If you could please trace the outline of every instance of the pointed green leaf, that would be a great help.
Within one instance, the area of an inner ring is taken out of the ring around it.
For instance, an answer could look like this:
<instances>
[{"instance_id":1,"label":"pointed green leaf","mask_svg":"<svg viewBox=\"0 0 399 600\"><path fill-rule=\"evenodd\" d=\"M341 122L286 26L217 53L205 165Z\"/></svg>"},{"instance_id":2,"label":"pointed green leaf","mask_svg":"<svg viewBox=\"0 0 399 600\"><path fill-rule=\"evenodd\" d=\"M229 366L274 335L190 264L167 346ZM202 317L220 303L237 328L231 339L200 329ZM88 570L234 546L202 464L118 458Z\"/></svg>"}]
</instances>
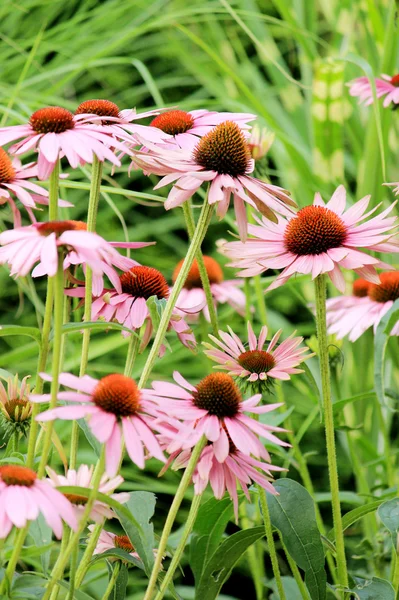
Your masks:
<instances>
[{"instance_id":1,"label":"pointed green leaf","mask_svg":"<svg viewBox=\"0 0 399 600\"><path fill-rule=\"evenodd\" d=\"M351 590L352 597L356 598L356 600L395 600L395 592L392 586L388 581L375 577L370 580L362 580L359 578L355 578L358 584L355 588Z\"/></svg>"},{"instance_id":2,"label":"pointed green leaf","mask_svg":"<svg viewBox=\"0 0 399 600\"><path fill-rule=\"evenodd\" d=\"M393 546L396 552L398 545L399 517L399 498L395 498L385 502L379 506L377 513L380 518L382 522L385 526L391 533Z\"/></svg>"}]
</instances>

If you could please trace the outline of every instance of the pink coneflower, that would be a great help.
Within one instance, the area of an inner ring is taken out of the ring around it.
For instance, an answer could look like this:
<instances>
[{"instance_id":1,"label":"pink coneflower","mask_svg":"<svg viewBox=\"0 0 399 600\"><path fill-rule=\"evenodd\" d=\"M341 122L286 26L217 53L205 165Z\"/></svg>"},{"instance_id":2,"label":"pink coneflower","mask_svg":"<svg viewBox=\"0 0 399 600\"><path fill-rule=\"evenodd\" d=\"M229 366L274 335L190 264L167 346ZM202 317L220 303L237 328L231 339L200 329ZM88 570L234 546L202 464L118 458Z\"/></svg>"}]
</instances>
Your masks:
<instances>
[{"instance_id":1,"label":"pink coneflower","mask_svg":"<svg viewBox=\"0 0 399 600\"><path fill-rule=\"evenodd\" d=\"M247 141L250 151L252 157L255 161L260 159L266 155L271 147L273 143L275 138L275 134L265 128L261 128L256 125L252 128L250 136Z\"/></svg>"},{"instance_id":2,"label":"pink coneflower","mask_svg":"<svg viewBox=\"0 0 399 600\"><path fill-rule=\"evenodd\" d=\"M59 249L63 249L66 254L64 261L64 269L77 264L87 265L93 270L93 291L100 294L103 290L103 277L105 273L117 290L121 291L119 276L113 268L126 269L138 263L118 253L114 247L133 248L140 248L148 245L147 243L135 242L130 243L118 242L108 242L96 233L86 231L86 224L80 221L70 221L54 221L43 223L39 223L6 231L0 234L0 264L9 264L11 268L11 275L26 276L31 270L35 263L38 263L31 273L33 277L45 275L54 276L58 267Z\"/></svg>"},{"instance_id":3,"label":"pink coneflower","mask_svg":"<svg viewBox=\"0 0 399 600\"><path fill-rule=\"evenodd\" d=\"M258 382L261 386L271 379L290 380L290 375L304 372L296 367L310 356L306 354L309 348L300 346L304 338L291 336L277 346L282 330L278 330L269 343L266 350L263 349L267 338L268 328L263 325L258 340L249 321L248 324L248 342L250 348L246 348L237 335L228 326L229 334L219 330L220 340L209 334L216 347L208 343L204 343L206 355L218 363L219 368L228 371L229 375L241 378L245 378L247 382L253 383Z\"/></svg>"},{"instance_id":4,"label":"pink coneflower","mask_svg":"<svg viewBox=\"0 0 399 600\"><path fill-rule=\"evenodd\" d=\"M65 156L72 168L76 168L80 165L92 162L95 155L100 161L108 160L116 166L120 166L120 162L111 149L110 134L106 127L101 125L101 118L97 117L100 124L93 123L93 114L89 118L85 115L74 115L69 111L61 107L55 106L40 109L32 114L27 124L0 128L0 146L12 141L21 140L10 148L10 153L19 155L34 149L38 151L38 177L43 180L48 178L54 168L55 164L60 157ZM126 146L113 137L111 146L126 153Z\"/></svg>"},{"instance_id":5,"label":"pink coneflower","mask_svg":"<svg viewBox=\"0 0 399 600\"><path fill-rule=\"evenodd\" d=\"M139 556L127 535L118 535L103 529L100 534L95 548L93 554L96 555L101 554L109 550L113 550L116 548L123 550L128 553L137 560L141 561ZM92 533L96 525L89 525L87 529ZM157 552L154 548L154 556L156 556Z\"/></svg>"},{"instance_id":6,"label":"pink coneflower","mask_svg":"<svg viewBox=\"0 0 399 600\"><path fill-rule=\"evenodd\" d=\"M215 305L229 303L239 314L243 315L245 311L245 295L241 289L239 289L243 282L239 279L229 280L224 280L223 272L216 260L211 257L204 255L203 259L210 283L211 290ZM198 260L194 259L186 280L177 300L177 306L184 312L190 312L199 306L204 306L203 311L206 319L210 322L209 310L206 304L206 297L203 288L197 261ZM175 282L183 264L184 260L181 260L176 267L173 274L173 282ZM193 321L198 320L200 312L194 312L188 318Z\"/></svg>"},{"instance_id":7,"label":"pink coneflower","mask_svg":"<svg viewBox=\"0 0 399 600\"><path fill-rule=\"evenodd\" d=\"M388 311L399 297L399 271L393 271L380 274L380 285L373 284L361 279L354 281L352 295L331 298L327 300L327 323L329 333L336 334L339 340L348 334L350 341L354 342L368 329L373 326L374 334L382 318ZM399 321L391 331L390 335L399 336Z\"/></svg>"},{"instance_id":8,"label":"pink coneflower","mask_svg":"<svg viewBox=\"0 0 399 600\"><path fill-rule=\"evenodd\" d=\"M245 136L238 125L231 121L225 121L215 127L200 140L192 152L166 150L155 147L148 152L135 152L133 162L145 172L164 176L154 189L156 189L175 182L164 205L167 210L180 205L192 197L205 181L210 182L208 200L209 204L217 204L217 213L220 218L224 217L229 207L231 194L234 198L234 205L240 237L246 240L247 230L247 220L245 202L261 212L264 216L276 220L275 212L289 216L293 211L286 205L297 206L285 190L249 176L255 167Z\"/></svg>"},{"instance_id":9,"label":"pink coneflower","mask_svg":"<svg viewBox=\"0 0 399 600\"><path fill-rule=\"evenodd\" d=\"M398 104L399 102L399 74L392 76L382 74L381 78L375 78L376 94L377 98L385 97L383 105L386 109L391 103ZM350 88L349 92L351 96L359 97L359 102L365 104L366 106L372 104L374 100L371 82L367 77L361 77L352 81L348 84Z\"/></svg>"},{"instance_id":10,"label":"pink coneflower","mask_svg":"<svg viewBox=\"0 0 399 600\"><path fill-rule=\"evenodd\" d=\"M63 530L62 519L74 530L78 529L78 523L72 505L61 493L56 490L45 480L38 479L37 474L32 470L23 466L2 464L0 468L0 539L6 538L14 525L18 528L25 527L28 522L36 520L41 512L47 524L51 528L58 539L62 538Z\"/></svg>"},{"instance_id":11,"label":"pink coneflower","mask_svg":"<svg viewBox=\"0 0 399 600\"><path fill-rule=\"evenodd\" d=\"M119 279L119 289L106 289L104 294L95 299L92 306L92 320L103 320L109 322L116 321L128 328L133 330L140 329L145 322L147 324L143 335L142 346L146 346L151 338L153 330L153 323L147 303L148 299L154 296L159 300L166 300L169 295L169 288L166 280L162 274L155 268L139 265L132 268L121 275ZM177 334L181 342L188 348L192 348L196 345L195 336L177 309L174 309L170 322L169 328L173 329ZM85 294L84 286L66 290L66 295L84 298ZM123 331L123 336L130 336L129 332ZM166 349L162 346L162 352Z\"/></svg>"},{"instance_id":12,"label":"pink coneflower","mask_svg":"<svg viewBox=\"0 0 399 600\"><path fill-rule=\"evenodd\" d=\"M32 410L32 404L28 401L29 391L29 385L27 381L31 376L25 376L19 385L18 375L7 378L7 389L0 380L0 417L2 417L2 427L11 434L17 432L25 435L30 425Z\"/></svg>"},{"instance_id":13,"label":"pink coneflower","mask_svg":"<svg viewBox=\"0 0 399 600\"><path fill-rule=\"evenodd\" d=\"M46 468L49 478L49 482L53 487L57 488L61 486L76 486L88 489L93 487L92 482L94 467L83 464L77 470L73 469L69 469L65 475L59 475L49 467ZM109 496L115 500L122 504L127 503L131 495L125 492L113 494L112 492L125 480L119 475L110 479L105 473L101 479L98 491ZM110 519L116 516L112 509L107 505L101 501L95 500L92 510L90 513L90 519L98 523L106 519ZM80 520L84 513L88 498L84 496L74 494L64 493L64 495L73 506L77 519Z\"/></svg>"},{"instance_id":14,"label":"pink coneflower","mask_svg":"<svg viewBox=\"0 0 399 600\"><path fill-rule=\"evenodd\" d=\"M194 386L185 380L179 373L175 371L174 376L175 384L159 381L152 382L152 388L144 391L159 405L159 409L168 417L180 419L184 421L178 435L168 447L169 454L179 450L193 447L203 435L214 444L215 452L222 463L229 453L229 436L234 444L242 453L268 459L268 454L257 436L258 435L280 446L290 446L277 438L272 432L281 432L285 429L261 423L250 417L245 413L261 414L271 412L282 404L272 404L265 406L258 406L262 394L256 394L244 402L241 393L231 376L224 373L211 373Z\"/></svg>"},{"instance_id":15,"label":"pink coneflower","mask_svg":"<svg viewBox=\"0 0 399 600\"><path fill-rule=\"evenodd\" d=\"M366 279L378 284L379 280L375 268L390 268L383 262L358 250L362 248L379 252L399 252L399 243L395 240L388 242L392 236L391 232L396 223L396 217L386 217L393 210L394 204L377 216L365 221L378 207L365 214L370 197L363 198L346 211L346 192L343 186L339 186L326 206L317 192L313 205L300 209L296 215L289 219L279 218L278 223L272 223L265 219L259 221L259 226L250 225L250 233L255 237L244 244L240 242L232 242L225 244L223 251L233 260L230 266L241 268L240 274L247 277L257 275L269 269L284 269L268 289L273 289L283 285L294 273L311 274L313 279L320 274L327 273L335 286L343 292L345 288L345 283L340 267L353 270Z\"/></svg>"},{"instance_id":16,"label":"pink coneflower","mask_svg":"<svg viewBox=\"0 0 399 600\"><path fill-rule=\"evenodd\" d=\"M67 391L58 393L58 399L76 403L84 403L57 407L39 414L36 420L43 421L50 421L58 418L66 420L75 420L87 416L90 429L99 442L106 444L106 472L111 478L116 475L122 455L122 432L128 454L133 462L140 468L144 468L145 461L144 448L153 456L164 462L165 458L153 431L154 421L154 416L158 416L157 406L144 390L139 390L134 380L119 374L108 375L98 380L86 375L80 378L67 373L61 373L59 380L60 384L80 391L75 392ZM50 394L30 395L30 401L41 403L49 402ZM47 381L51 381L52 377L41 373L41 377Z\"/></svg>"}]
</instances>

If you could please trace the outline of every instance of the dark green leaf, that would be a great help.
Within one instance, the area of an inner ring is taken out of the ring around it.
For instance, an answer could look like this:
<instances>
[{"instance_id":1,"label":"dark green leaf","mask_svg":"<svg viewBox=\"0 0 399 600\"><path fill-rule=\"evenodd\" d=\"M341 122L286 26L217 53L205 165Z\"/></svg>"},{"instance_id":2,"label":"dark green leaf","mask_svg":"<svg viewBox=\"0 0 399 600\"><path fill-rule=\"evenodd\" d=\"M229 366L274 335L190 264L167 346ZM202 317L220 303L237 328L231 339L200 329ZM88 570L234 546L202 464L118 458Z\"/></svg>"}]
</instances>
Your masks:
<instances>
[{"instance_id":1,"label":"dark green leaf","mask_svg":"<svg viewBox=\"0 0 399 600\"><path fill-rule=\"evenodd\" d=\"M388 581L375 577L370 580L362 580L359 578L355 578L358 585L353 589L351 591L352 596L358 600L395 600L395 593L393 587Z\"/></svg>"},{"instance_id":2,"label":"dark green leaf","mask_svg":"<svg viewBox=\"0 0 399 600\"><path fill-rule=\"evenodd\" d=\"M43 515L39 513L39 517L30 523L29 533L32 537L35 543L36 547L40 549L44 547L44 552L41 556L41 562L44 574L48 573L50 557L50 552L52 537L52 531L45 521Z\"/></svg>"},{"instance_id":3,"label":"dark green leaf","mask_svg":"<svg viewBox=\"0 0 399 600\"><path fill-rule=\"evenodd\" d=\"M336 402L333 404L333 408L334 416L340 415L344 407L349 404L356 402L360 400L374 400L376 396L375 391L358 394Z\"/></svg>"},{"instance_id":4,"label":"dark green leaf","mask_svg":"<svg viewBox=\"0 0 399 600\"><path fill-rule=\"evenodd\" d=\"M91 561L90 564L93 564L101 560L113 558L126 562L139 568L143 570L144 568L142 561L136 558L120 548L116 548L111 549L99 554L96 554Z\"/></svg>"},{"instance_id":5,"label":"dark green leaf","mask_svg":"<svg viewBox=\"0 0 399 600\"><path fill-rule=\"evenodd\" d=\"M374 345L374 372L375 390L379 401L381 405L385 405L384 380L384 358L390 332L397 321L399 316L399 298L393 304L389 311L382 318L377 328Z\"/></svg>"},{"instance_id":6,"label":"dark green leaf","mask_svg":"<svg viewBox=\"0 0 399 600\"><path fill-rule=\"evenodd\" d=\"M110 597L114 600L124 600L126 597L126 590L128 582L128 570L126 565L122 563L120 567L120 570Z\"/></svg>"},{"instance_id":7,"label":"dark green leaf","mask_svg":"<svg viewBox=\"0 0 399 600\"><path fill-rule=\"evenodd\" d=\"M41 342L41 334L39 329L34 327L21 326L13 325L0 325L0 336L16 335L20 335L27 336L33 338L40 346Z\"/></svg>"},{"instance_id":8,"label":"dark green leaf","mask_svg":"<svg viewBox=\"0 0 399 600\"><path fill-rule=\"evenodd\" d=\"M385 502L379 506L377 513L382 522L385 526L391 533L393 546L396 552L398 540L399 520L399 498L395 498Z\"/></svg>"},{"instance_id":9,"label":"dark green leaf","mask_svg":"<svg viewBox=\"0 0 399 600\"><path fill-rule=\"evenodd\" d=\"M386 501L387 498L372 502L359 507L345 514L342 519L342 523L344 531L358 520L364 516L378 509L379 506ZM328 532L327 537L332 543L335 539L335 533L333 528Z\"/></svg>"},{"instance_id":10,"label":"dark green leaf","mask_svg":"<svg viewBox=\"0 0 399 600\"><path fill-rule=\"evenodd\" d=\"M301 593L295 580L293 577L284 576L280 579L282 579L283 588L287 599L292 600L303 600ZM273 591L272 595L270 596L270 600L280 600L278 593L276 584L274 579L268 583L268 587L270 587Z\"/></svg>"}]
</instances>

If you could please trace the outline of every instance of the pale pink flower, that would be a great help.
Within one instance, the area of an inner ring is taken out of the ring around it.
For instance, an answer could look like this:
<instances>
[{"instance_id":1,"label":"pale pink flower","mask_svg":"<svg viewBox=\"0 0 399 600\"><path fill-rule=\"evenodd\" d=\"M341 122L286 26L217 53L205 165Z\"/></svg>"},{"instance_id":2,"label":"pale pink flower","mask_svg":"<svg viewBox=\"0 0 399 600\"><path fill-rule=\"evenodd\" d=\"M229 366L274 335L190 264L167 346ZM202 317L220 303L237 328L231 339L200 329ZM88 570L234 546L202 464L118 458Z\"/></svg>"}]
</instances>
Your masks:
<instances>
[{"instance_id":1,"label":"pale pink flower","mask_svg":"<svg viewBox=\"0 0 399 600\"><path fill-rule=\"evenodd\" d=\"M119 535L102 529L93 553L95 555L101 554L110 550L114 550L116 548L123 550L128 553L134 558L141 561L141 560L138 554L135 550L128 536L126 535ZM96 525L89 525L88 528L92 534ZM155 557L158 551L154 548L154 555Z\"/></svg>"},{"instance_id":2,"label":"pale pink flower","mask_svg":"<svg viewBox=\"0 0 399 600\"><path fill-rule=\"evenodd\" d=\"M26 467L13 464L6 465L2 464L0 468L0 539L6 538L14 525L19 529L25 527L28 522L36 520L41 512L47 524L59 540L63 534L63 528L62 519L75 531L78 527L78 522L71 503L58 491L54 489L46 480L40 480L34 471Z\"/></svg>"},{"instance_id":3,"label":"pale pink flower","mask_svg":"<svg viewBox=\"0 0 399 600\"><path fill-rule=\"evenodd\" d=\"M255 161L260 159L266 155L270 149L273 143L275 138L275 134L265 128L261 128L255 124L251 130L251 134L247 141L252 157Z\"/></svg>"},{"instance_id":4,"label":"pale pink flower","mask_svg":"<svg viewBox=\"0 0 399 600\"><path fill-rule=\"evenodd\" d=\"M126 144L119 142L114 136L110 142L110 137L113 132L108 130L106 125L101 125L101 117L96 117L99 124L93 123L93 115L75 115L63 108L55 106L40 109L32 114L27 124L11 126L0 128L0 146L13 141L20 140L9 149L11 153L19 155L34 149L38 151L38 179L45 180L50 176L58 159L65 156L73 169L81 165L92 162L95 155L100 161L109 160L113 165L120 166L120 162L110 147L123 151L128 152Z\"/></svg>"},{"instance_id":5,"label":"pale pink flower","mask_svg":"<svg viewBox=\"0 0 399 600\"><path fill-rule=\"evenodd\" d=\"M244 454L267 459L269 455L260 441L258 435L280 446L290 446L271 433L287 431L281 428L261 423L245 413L261 414L271 412L282 404L270 404L266 406L258 406L262 394L257 394L244 401L241 393L231 376L224 373L212 373L193 386L175 370L174 375L175 384L162 381L152 382L152 389L145 390L146 394L159 405L159 410L165 414L164 419L168 423L168 418L181 419L183 423L175 437L167 449L169 453L193 447L203 435L214 444L215 454L222 463L229 453L229 435L233 444Z\"/></svg>"},{"instance_id":6,"label":"pale pink flower","mask_svg":"<svg viewBox=\"0 0 399 600\"><path fill-rule=\"evenodd\" d=\"M224 280L223 272L216 260L209 256L204 255L203 257L209 280L211 290L215 305L228 303L242 316L245 312L245 306L246 300L244 292L239 288L244 281L238 279L230 280ZM210 317L205 294L202 284L197 261L198 260L194 259L183 287L180 293L177 301L177 305L182 313L186 312L190 313L187 318L191 321L197 321L200 313L196 307L204 306L202 310L206 319L210 322ZM183 264L184 259L179 262L174 271L173 276L173 282L175 282Z\"/></svg>"},{"instance_id":7,"label":"pale pink flower","mask_svg":"<svg viewBox=\"0 0 399 600\"><path fill-rule=\"evenodd\" d=\"M389 310L399 297L399 271L393 271L380 274L381 283L377 285L361 279L354 281L352 295L335 297L327 299L327 322L329 334L335 334L340 339L348 335L351 342L356 341L368 328L373 327L374 334L382 318ZM399 321L391 331L390 335L399 336Z\"/></svg>"},{"instance_id":8,"label":"pale pink flower","mask_svg":"<svg viewBox=\"0 0 399 600\"><path fill-rule=\"evenodd\" d=\"M65 475L59 475L49 467L45 467L49 478L49 482L53 487L57 488L61 486L76 486L88 489L94 488L92 483L94 467L83 464L77 470L73 469L69 469ZM125 492L119 493L112 493L124 480L120 475L110 479L107 474L104 474L101 479L98 490L101 493L108 495L113 499L122 504L127 503L131 495ZM113 510L106 504L95 499L89 518L98 523L102 522L105 519L110 519L116 516ZM64 496L70 501L73 506L77 519L81 519L85 510L87 502L87 497L79 495L64 493Z\"/></svg>"},{"instance_id":9,"label":"pale pink flower","mask_svg":"<svg viewBox=\"0 0 399 600\"><path fill-rule=\"evenodd\" d=\"M383 105L386 109L391 103L398 104L399 102L399 74L392 76L382 74L380 78L375 78L376 93L376 97L379 98L385 97ZM363 76L352 81L348 84L350 88L349 92L351 96L359 97L359 102L363 103L367 106L373 103L374 99L371 82L367 77Z\"/></svg>"},{"instance_id":10,"label":"pale pink flower","mask_svg":"<svg viewBox=\"0 0 399 600\"><path fill-rule=\"evenodd\" d=\"M249 176L254 169L254 163L244 134L235 122L226 121L216 126L199 141L193 151L164 149L150 146L150 151L134 152L133 163L147 174L152 173L164 176L154 189L157 189L174 182L164 207L168 210L184 203L199 189L204 182L210 182L207 199L210 204L216 204L218 217L223 219L229 207L231 195L233 195L236 218L241 239L246 239L247 227L246 203L258 210L266 217L276 220L275 212L289 216L294 213L288 206L297 206L289 196L286 190Z\"/></svg>"},{"instance_id":11,"label":"pale pink flower","mask_svg":"<svg viewBox=\"0 0 399 600\"><path fill-rule=\"evenodd\" d=\"M296 368L300 363L311 357L307 353L309 349L299 345L303 342L303 337L295 337L291 336L277 346L282 330L281 329L274 335L268 345L266 350L263 349L267 338L268 329L263 325L258 340L249 321L248 323L248 347L245 347L239 337L228 327L229 333L219 331L220 339L212 335L208 335L215 345L203 343L207 349L203 352L210 358L218 363L220 369L227 370L229 375L244 378L249 382L265 382L269 379L289 380L291 375L304 372L300 369Z\"/></svg>"},{"instance_id":12,"label":"pale pink flower","mask_svg":"<svg viewBox=\"0 0 399 600\"><path fill-rule=\"evenodd\" d=\"M123 273L119 278L119 288L104 290L104 294L95 298L93 302L91 319L94 321L101 320L109 322L115 321L132 330L139 330L145 323L146 325L142 340L142 348L146 346L151 338L154 328L151 314L147 304L149 298L155 296L159 300L166 300L169 295L169 287L163 275L156 269L142 265L138 265ZM174 308L168 329L173 329L177 334L181 342L191 350L196 344L195 336L181 315L181 312ZM70 296L85 298L85 286L75 288L69 288L65 293ZM122 331L122 335L129 336L130 332ZM166 349L163 345L161 353ZM199 310L195 306L193 310Z\"/></svg>"},{"instance_id":13,"label":"pale pink flower","mask_svg":"<svg viewBox=\"0 0 399 600\"><path fill-rule=\"evenodd\" d=\"M140 468L144 468L145 460L144 448L160 461L165 462L164 456L156 437L153 432L155 419L158 415L158 407L145 391L138 389L135 381L123 375L115 374L108 375L98 380L87 375L79 377L66 373L62 373L59 378L60 384L79 391L66 391L58 392L57 398L62 401L72 402L74 404L53 408L37 415L37 421L50 421L55 419L72 420L88 417L88 424L93 434L99 442L106 445L106 471L110 478L116 475L122 456L122 434L126 446L127 452L133 462ZM31 402L46 403L50 401L50 394L30 395ZM40 375L46 381L51 381L51 377L45 374Z\"/></svg>"},{"instance_id":14,"label":"pale pink flower","mask_svg":"<svg viewBox=\"0 0 399 600\"><path fill-rule=\"evenodd\" d=\"M377 252L399 252L399 244L397 240L391 239L393 235L392 231L396 224L396 217L387 217L394 207L395 203L378 215L368 219L378 208L378 206L365 214L371 196L365 197L346 210L346 190L340 185L326 205L318 192L312 205L303 208L295 215L288 219L280 217L277 223L272 223L266 219L258 220L259 225L249 225L249 231L254 237L245 243L239 242L226 243L222 250L232 261L230 265L241 269L240 276L251 277L270 269L284 269L268 289L273 289L282 285L292 276L297 273L312 275L312 279L326 272L334 285L343 292L345 288L345 282L340 267L353 270L366 279L375 283L380 282L375 267L386 269L391 267L376 258L360 251L359 248Z\"/></svg>"},{"instance_id":15,"label":"pale pink flower","mask_svg":"<svg viewBox=\"0 0 399 600\"><path fill-rule=\"evenodd\" d=\"M118 253L115 247L130 248L140 248L150 244L139 242L108 242L96 233L86 231L86 224L79 221L52 221L44 223L39 223L2 232L0 236L0 264L9 264L11 268L11 275L26 276L33 268L32 276L36 277L46 275L51 277L55 275L57 271L59 258L59 249L63 248L66 254L63 265L65 270L71 265L78 265L89 266L93 272L93 293L101 294L103 290L103 274L108 277L117 290L121 291L120 280L114 267L125 270L139 263Z\"/></svg>"}]
</instances>

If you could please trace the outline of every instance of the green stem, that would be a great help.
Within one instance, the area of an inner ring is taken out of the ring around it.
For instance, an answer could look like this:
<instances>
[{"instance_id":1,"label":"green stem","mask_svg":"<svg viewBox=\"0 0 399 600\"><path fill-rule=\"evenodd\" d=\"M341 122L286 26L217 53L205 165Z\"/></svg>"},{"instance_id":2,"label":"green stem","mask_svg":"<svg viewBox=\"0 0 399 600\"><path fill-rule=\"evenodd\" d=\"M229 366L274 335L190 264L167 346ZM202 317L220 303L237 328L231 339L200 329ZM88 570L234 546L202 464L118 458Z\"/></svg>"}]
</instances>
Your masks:
<instances>
[{"instance_id":1,"label":"green stem","mask_svg":"<svg viewBox=\"0 0 399 600\"><path fill-rule=\"evenodd\" d=\"M26 526L19 530L16 536L13 549L7 568L5 572L3 581L0 584L0 594L5 594L6 590L11 589L12 581L14 573L19 557L21 551L29 528L29 522Z\"/></svg>"},{"instance_id":2,"label":"green stem","mask_svg":"<svg viewBox=\"0 0 399 600\"><path fill-rule=\"evenodd\" d=\"M109 580L106 590L103 596L102 600L108 600L109 597L116 583L120 570L120 568L121 564L119 560L114 566L111 577Z\"/></svg>"},{"instance_id":3,"label":"green stem","mask_svg":"<svg viewBox=\"0 0 399 600\"><path fill-rule=\"evenodd\" d=\"M202 495L195 495L191 505L188 517L179 543L174 554L159 591L154 600L162 600L163 597L173 579L174 574L182 556L189 536L192 530L197 517L198 511L201 503Z\"/></svg>"},{"instance_id":4,"label":"green stem","mask_svg":"<svg viewBox=\"0 0 399 600\"><path fill-rule=\"evenodd\" d=\"M140 344L140 337L139 333L135 334L132 334L129 339L128 349L125 366L124 373L125 376L131 377L137 355L139 350Z\"/></svg>"},{"instance_id":5,"label":"green stem","mask_svg":"<svg viewBox=\"0 0 399 600\"><path fill-rule=\"evenodd\" d=\"M213 333L216 337L219 337L219 328L217 314L209 279L208 273L205 265L201 247L200 247L196 254L196 258L198 266L203 289L205 294ZM193 238L195 230L195 223L190 201L186 201L183 205L183 211L189 236L190 240Z\"/></svg>"},{"instance_id":6,"label":"green stem","mask_svg":"<svg viewBox=\"0 0 399 600\"><path fill-rule=\"evenodd\" d=\"M395 592L395 598L396 600L399 596L399 551L398 551L393 554L394 558L394 564L393 577L392 581Z\"/></svg>"},{"instance_id":7,"label":"green stem","mask_svg":"<svg viewBox=\"0 0 399 600\"><path fill-rule=\"evenodd\" d=\"M385 461L388 487L395 487L395 473L392 464L392 459L390 453L390 444L389 435L385 421L381 405L377 400L376 405L379 422L379 426L383 439L383 449Z\"/></svg>"},{"instance_id":8,"label":"green stem","mask_svg":"<svg viewBox=\"0 0 399 600\"><path fill-rule=\"evenodd\" d=\"M175 495L167 517L159 544L157 554L151 574L148 586L143 600L151 600L153 596L157 582L160 569L161 569L162 561L166 548L168 539L177 514L187 489L191 482L194 471L203 449L206 443L206 438L203 436L193 449L190 459Z\"/></svg>"},{"instance_id":9,"label":"green stem","mask_svg":"<svg viewBox=\"0 0 399 600\"><path fill-rule=\"evenodd\" d=\"M53 345L52 368L51 396L50 403L50 409L55 408L57 404L57 397L59 385L59 376L61 364L62 341L62 337L64 293L64 282L63 257L59 254L57 272L53 279L54 283L54 336ZM46 431L44 438L42 454L38 472L38 477L43 477L51 445L51 439L53 428L53 421L48 421Z\"/></svg>"},{"instance_id":10,"label":"green stem","mask_svg":"<svg viewBox=\"0 0 399 600\"><path fill-rule=\"evenodd\" d=\"M88 568L95 549L100 535L103 528L103 523L98 523L100 524L96 524L91 534L87 544L86 549L81 560L78 568L76 573L75 582L75 586L77 590L82 583Z\"/></svg>"},{"instance_id":11,"label":"green stem","mask_svg":"<svg viewBox=\"0 0 399 600\"><path fill-rule=\"evenodd\" d=\"M326 317L326 285L325 274L316 277L315 282L316 317L320 364L325 430L328 467L332 504L333 523L335 532L336 546L336 553L338 577L340 586L348 588L348 580L344 540L339 493L339 485L335 443L333 408L331 393L328 348Z\"/></svg>"},{"instance_id":12,"label":"green stem","mask_svg":"<svg viewBox=\"0 0 399 600\"><path fill-rule=\"evenodd\" d=\"M49 221L56 221L58 218L58 208L59 186L60 164L59 159L55 164L52 172L49 179Z\"/></svg>"},{"instance_id":13,"label":"green stem","mask_svg":"<svg viewBox=\"0 0 399 600\"><path fill-rule=\"evenodd\" d=\"M78 543L74 548L72 552L71 559L71 563L69 575L69 580L70 584L69 591L67 598L67 600L74 600L75 595L75 591L76 571L79 548Z\"/></svg>"},{"instance_id":14,"label":"green stem","mask_svg":"<svg viewBox=\"0 0 399 600\"><path fill-rule=\"evenodd\" d=\"M249 278L244 278L244 291L246 299L245 310L245 320L247 323L250 322L252 326L253 322L251 308L252 303L251 296L251 282Z\"/></svg>"},{"instance_id":15,"label":"green stem","mask_svg":"<svg viewBox=\"0 0 399 600\"><path fill-rule=\"evenodd\" d=\"M208 203L207 199L205 199L197 225L196 229L183 264L163 312L155 338L146 362L143 369L139 384L139 387L143 387L146 383L156 360L171 318L172 312L192 264L195 256L203 240L212 216L213 210L213 206Z\"/></svg>"},{"instance_id":16,"label":"green stem","mask_svg":"<svg viewBox=\"0 0 399 600\"><path fill-rule=\"evenodd\" d=\"M279 567L277 554L274 542L272 527L267 501L266 492L261 486L257 485L259 493L260 501L264 523L268 548L271 560L273 572L277 588L279 600L286 600L286 597L283 586Z\"/></svg>"},{"instance_id":17,"label":"green stem","mask_svg":"<svg viewBox=\"0 0 399 600\"><path fill-rule=\"evenodd\" d=\"M261 277L259 275L254 277L254 284L259 314L259 318L262 324L263 325L267 325L267 316L265 296L264 290L263 290L261 281Z\"/></svg>"},{"instance_id":18,"label":"green stem","mask_svg":"<svg viewBox=\"0 0 399 600\"><path fill-rule=\"evenodd\" d=\"M259 560L260 557L257 551L256 542L245 551L248 558L248 562L251 574L252 581L255 589L256 600L263 600L264 594L264 583L263 583L265 576L263 565L263 551L262 554L261 560ZM242 503L240 507L240 524L242 529L251 529L255 524L248 518L247 511L247 503Z\"/></svg>"},{"instance_id":19,"label":"green stem","mask_svg":"<svg viewBox=\"0 0 399 600\"><path fill-rule=\"evenodd\" d=\"M279 534L280 540L286 556L288 562L293 575L303 600L311 600L307 589L304 583L298 568L296 564L289 554L287 549L284 544L281 534Z\"/></svg>"}]
</instances>

